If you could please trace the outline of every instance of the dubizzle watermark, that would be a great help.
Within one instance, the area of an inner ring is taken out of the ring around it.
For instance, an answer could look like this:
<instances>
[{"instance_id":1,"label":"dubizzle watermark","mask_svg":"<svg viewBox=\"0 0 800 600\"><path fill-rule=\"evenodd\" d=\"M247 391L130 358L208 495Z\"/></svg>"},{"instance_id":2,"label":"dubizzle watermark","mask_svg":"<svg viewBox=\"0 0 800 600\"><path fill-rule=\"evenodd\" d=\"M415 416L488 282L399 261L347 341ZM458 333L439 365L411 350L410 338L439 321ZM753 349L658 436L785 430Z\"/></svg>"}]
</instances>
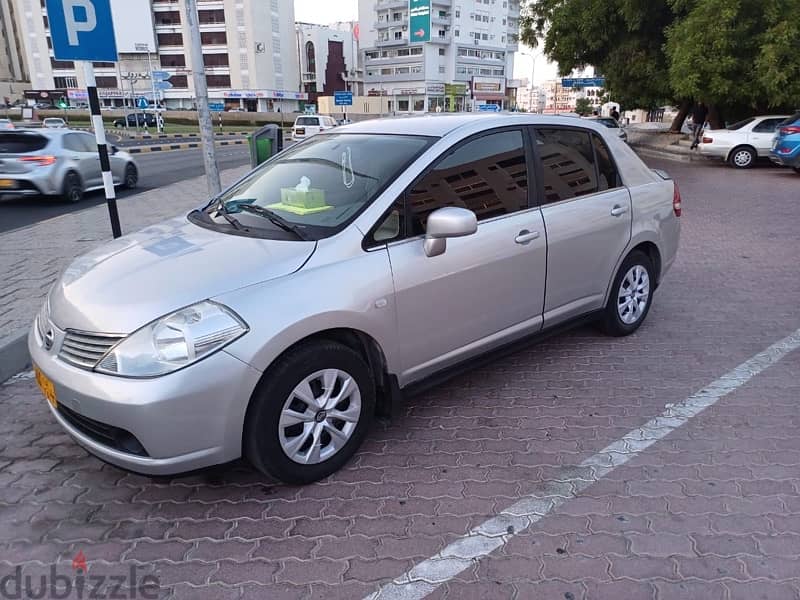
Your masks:
<instances>
[{"instance_id":1,"label":"dubizzle watermark","mask_svg":"<svg viewBox=\"0 0 800 600\"><path fill-rule=\"evenodd\" d=\"M151 574L140 575L137 565L130 565L126 574L90 574L85 555L80 550L72 561L72 571L69 575L59 572L55 564L51 565L49 574L23 575L21 566L17 566L13 572L0 577L0 600L36 600L40 599L55 600L73 599L78 600L128 600L132 599L157 600L161 588L159 578Z\"/></svg>"}]
</instances>

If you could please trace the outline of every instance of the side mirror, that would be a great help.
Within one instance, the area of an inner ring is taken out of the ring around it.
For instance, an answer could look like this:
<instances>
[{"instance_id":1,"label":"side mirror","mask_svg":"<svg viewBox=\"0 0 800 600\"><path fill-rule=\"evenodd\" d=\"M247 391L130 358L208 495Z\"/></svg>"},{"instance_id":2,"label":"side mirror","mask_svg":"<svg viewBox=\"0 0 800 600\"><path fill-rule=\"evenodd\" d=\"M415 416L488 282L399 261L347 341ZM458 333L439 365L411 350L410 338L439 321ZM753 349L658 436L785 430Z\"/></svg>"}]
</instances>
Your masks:
<instances>
[{"instance_id":1,"label":"side mirror","mask_svg":"<svg viewBox=\"0 0 800 600\"><path fill-rule=\"evenodd\" d=\"M443 254L446 250L446 242L447 238L461 237L473 234L477 231L477 219L475 214L467 209L455 207L445 207L436 210L428 216L426 227L426 236L424 242L424 249L426 256L433 257Z\"/></svg>"}]
</instances>

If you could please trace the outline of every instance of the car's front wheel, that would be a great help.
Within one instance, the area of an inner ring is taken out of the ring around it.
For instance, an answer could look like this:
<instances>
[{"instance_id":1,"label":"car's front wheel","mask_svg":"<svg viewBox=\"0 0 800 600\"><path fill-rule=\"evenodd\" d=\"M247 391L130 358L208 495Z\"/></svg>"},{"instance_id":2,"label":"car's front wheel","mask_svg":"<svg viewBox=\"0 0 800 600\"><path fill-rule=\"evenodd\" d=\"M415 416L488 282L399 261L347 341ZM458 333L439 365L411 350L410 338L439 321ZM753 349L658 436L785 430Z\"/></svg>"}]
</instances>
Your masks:
<instances>
[{"instance_id":1,"label":"car's front wheel","mask_svg":"<svg viewBox=\"0 0 800 600\"><path fill-rule=\"evenodd\" d=\"M653 264L650 258L643 252L637 250L630 253L623 262L613 282L610 295L602 317L601 326L607 334L615 336L622 336L631 334L639 328L645 319L650 309L654 287L655 277Z\"/></svg>"},{"instance_id":2,"label":"car's front wheel","mask_svg":"<svg viewBox=\"0 0 800 600\"><path fill-rule=\"evenodd\" d=\"M319 341L297 347L278 359L265 374L252 399L247 416L243 443L245 455L259 471L287 483L306 484L328 476L342 467L358 449L368 430L374 413L375 401L375 385L369 368L360 355L347 346L331 341Z\"/></svg>"},{"instance_id":3,"label":"car's front wheel","mask_svg":"<svg viewBox=\"0 0 800 600\"><path fill-rule=\"evenodd\" d=\"M76 173L71 171L66 174L64 179L62 196L65 201L71 203L78 203L83 199L84 191L82 182L79 175Z\"/></svg>"},{"instance_id":4,"label":"car's front wheel","mask_svg":"<svg viewBox=\"0 0 800 600\"><path fill-rule=\"evenodd\" d=\"M128 189L132 189L136 187L138 183L138 170L134 164L128 164L125 168L124 176L123 181L123 186Z\"/></svg>"}]
</instances>

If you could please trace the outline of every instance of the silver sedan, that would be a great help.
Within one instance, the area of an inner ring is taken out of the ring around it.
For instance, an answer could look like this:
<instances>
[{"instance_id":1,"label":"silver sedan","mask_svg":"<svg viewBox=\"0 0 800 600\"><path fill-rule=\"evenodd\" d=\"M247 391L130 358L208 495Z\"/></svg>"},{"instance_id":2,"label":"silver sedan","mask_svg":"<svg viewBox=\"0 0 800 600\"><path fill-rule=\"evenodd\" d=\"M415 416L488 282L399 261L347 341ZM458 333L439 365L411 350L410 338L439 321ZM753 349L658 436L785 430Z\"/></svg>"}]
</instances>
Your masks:
<instances>
[{"instance_id":1,"label":"silver sedan","mask_svg":"<svg viewBox=\"0 0 800 600\"><path fill-rule=\"evenodd\" d=\"M361 444L376 413L389 413L402 394L499 347L578 323L594 321L611 335L629 335L644 323L657 287L677 256L682 198L668 175L648 169L614 132L600 124L563 117L452 115L433 117L377 120L336 128L287 149L196 210L100 247L70 264L48 295L28 339L36 376L54 418L84 447L110 463L145 474L177 473L245 457L260 471L287 482L306 483L325 477L344 465Z\"/></svg>"}]
</instances>

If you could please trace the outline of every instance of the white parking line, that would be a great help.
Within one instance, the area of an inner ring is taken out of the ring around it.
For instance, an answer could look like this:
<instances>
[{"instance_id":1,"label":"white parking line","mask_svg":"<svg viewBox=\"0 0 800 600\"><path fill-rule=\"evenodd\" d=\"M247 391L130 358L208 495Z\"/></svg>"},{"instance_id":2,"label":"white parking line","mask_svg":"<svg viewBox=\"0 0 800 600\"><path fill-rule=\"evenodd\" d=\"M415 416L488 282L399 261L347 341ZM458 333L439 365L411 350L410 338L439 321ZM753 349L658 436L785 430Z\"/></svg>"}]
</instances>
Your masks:
<instances>
[{"instance_id":1,"label":"white parking line","mask_svg":"<svg viewBox=\"0 0 800 600\"><path fill-rule=\"evenodd\" d=\"M624 464L732 392L800 346L800 328L793 333L746 361L682 402L667 406L664 412L611 444L573 469L565 469L563 479L543 484L539 492L524 497L446 547L433 557L425 560L369 596L368 600L419 600L505 544L513 537L527 529L619 466Z\"/></svg>"}]
</instances>

